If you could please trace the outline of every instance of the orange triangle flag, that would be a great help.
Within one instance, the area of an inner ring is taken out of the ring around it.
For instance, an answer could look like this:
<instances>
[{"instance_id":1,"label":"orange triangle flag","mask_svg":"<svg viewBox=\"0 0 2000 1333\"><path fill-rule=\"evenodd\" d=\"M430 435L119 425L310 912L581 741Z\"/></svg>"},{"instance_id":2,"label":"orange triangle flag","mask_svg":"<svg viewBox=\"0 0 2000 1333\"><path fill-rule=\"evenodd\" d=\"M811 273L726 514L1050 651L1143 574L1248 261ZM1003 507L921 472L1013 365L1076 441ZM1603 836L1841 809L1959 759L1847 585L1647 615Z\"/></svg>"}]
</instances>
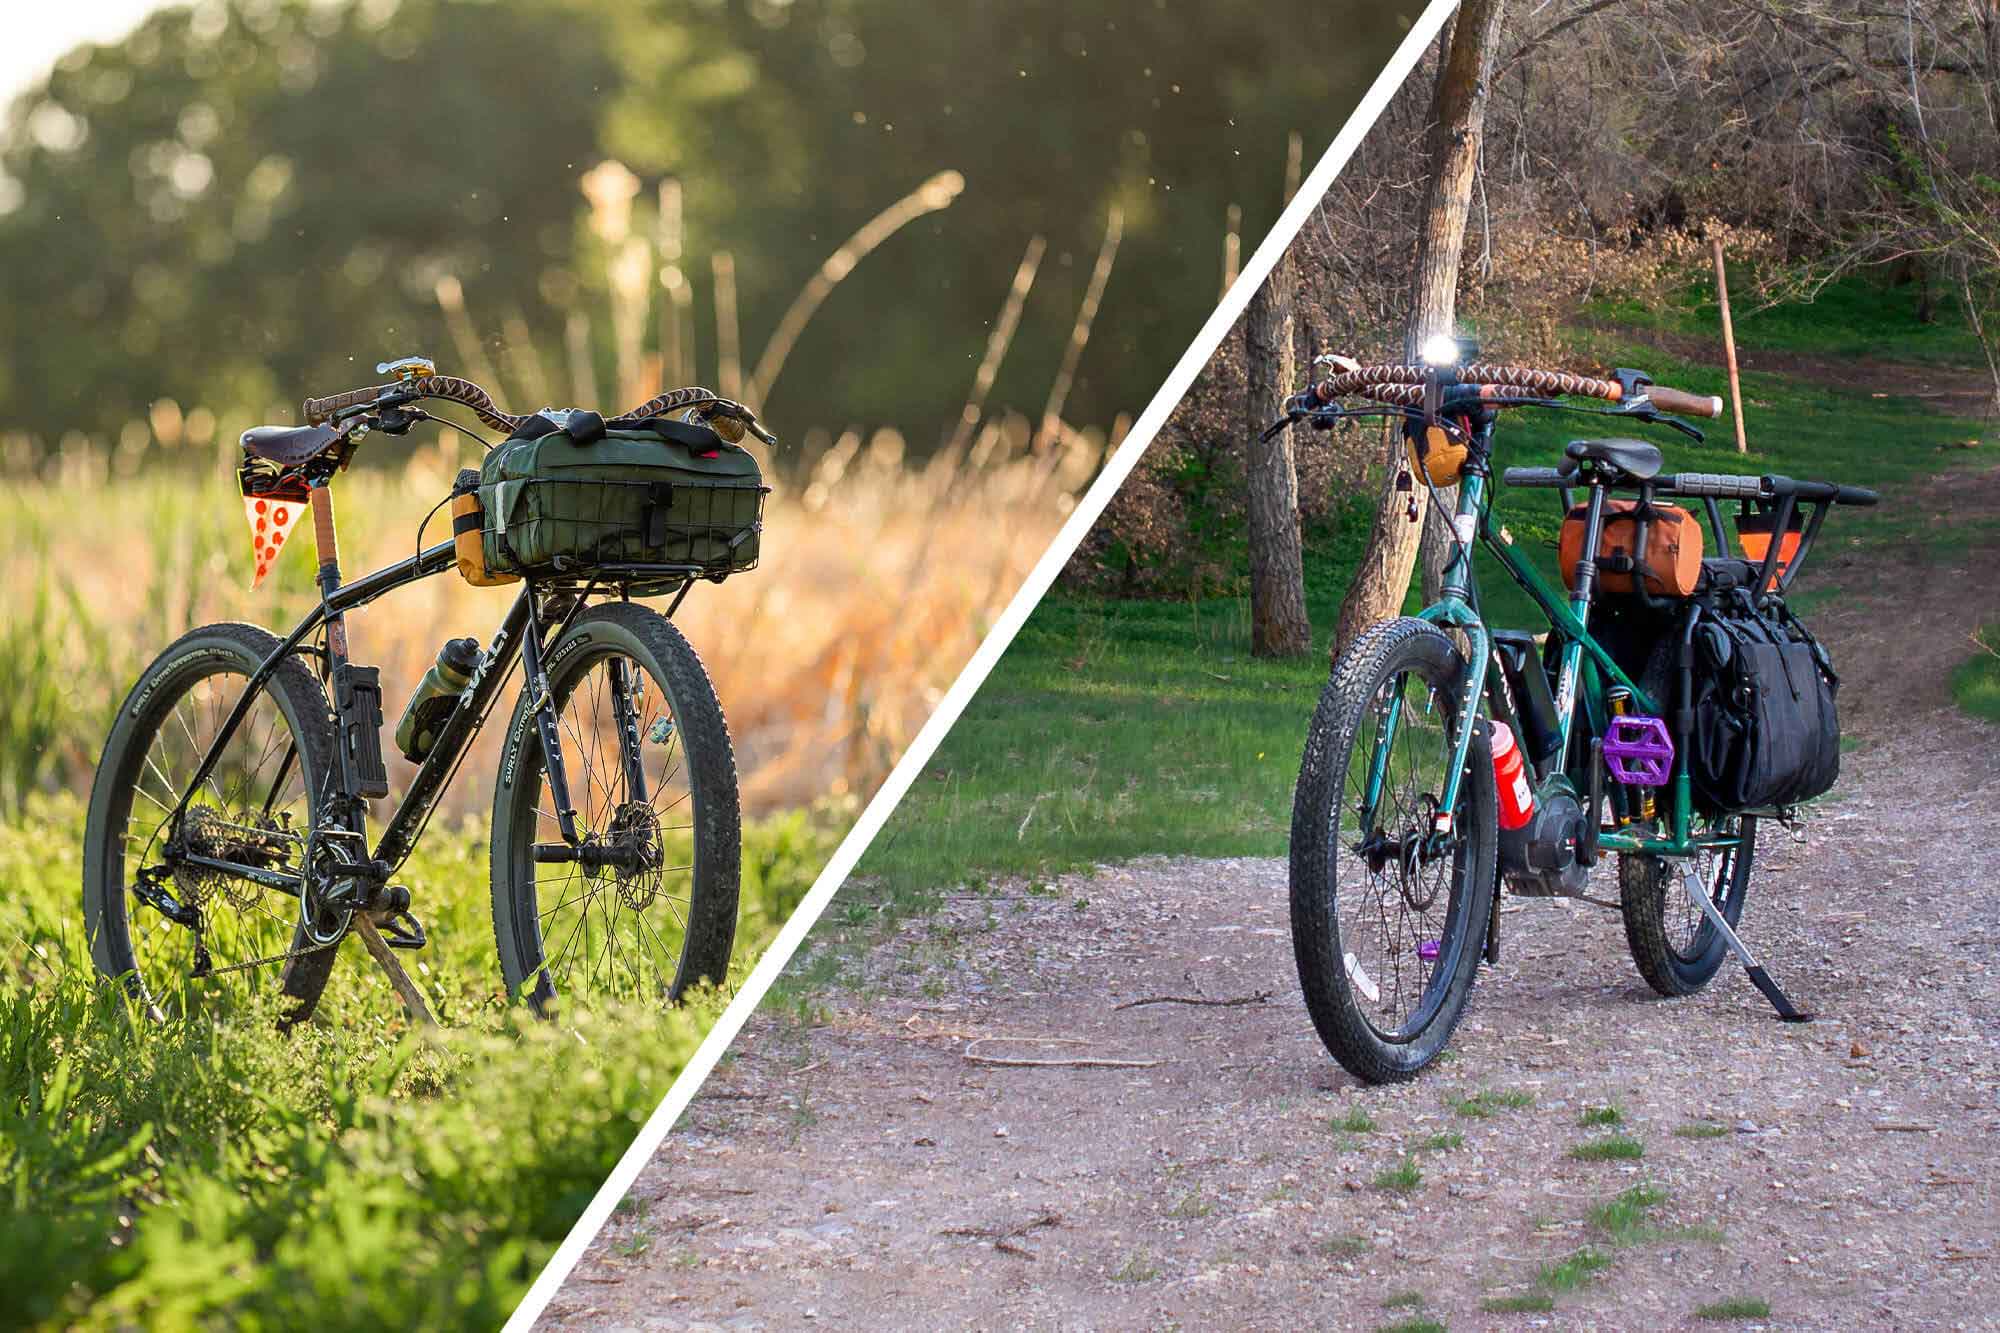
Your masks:
<instances>
[{"instance_id":1,"label":"orange triangle flag","mask_svg":"<svg viewBox=\"0 0 2000 1333\"><path fill-rule=\"evenodd\" d=\"M245 517L251 528L254 561L253 592L263 582L279 551L305 511L306 506L303 502L279 497L244 495L243 500Z\"/></svg>"}]
</instances>

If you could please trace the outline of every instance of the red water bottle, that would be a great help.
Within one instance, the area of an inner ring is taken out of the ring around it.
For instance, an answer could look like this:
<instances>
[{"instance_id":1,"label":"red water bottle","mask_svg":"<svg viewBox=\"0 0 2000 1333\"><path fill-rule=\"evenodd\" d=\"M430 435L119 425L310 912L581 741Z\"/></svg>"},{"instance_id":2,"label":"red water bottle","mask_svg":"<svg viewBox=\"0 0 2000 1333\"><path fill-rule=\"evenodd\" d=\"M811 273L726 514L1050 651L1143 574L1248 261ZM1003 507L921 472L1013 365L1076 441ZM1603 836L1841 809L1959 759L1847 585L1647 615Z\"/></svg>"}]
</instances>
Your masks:
<instances>
[{"instance_id":1,"label":"red water bottle","mask_svg":"<svg viewBox=\"0 0 2000 1333\"><path fill-rule=\"evenodd\" d=\"M1501 829L1511 831L1520 829L1527 825L1534 813L1534 796L1526 775L1524 758L1511 730L1504 724L1496 722L1492 724L1491 751L1499 797L1498 822Z\"/></svg>"}]
</instances>

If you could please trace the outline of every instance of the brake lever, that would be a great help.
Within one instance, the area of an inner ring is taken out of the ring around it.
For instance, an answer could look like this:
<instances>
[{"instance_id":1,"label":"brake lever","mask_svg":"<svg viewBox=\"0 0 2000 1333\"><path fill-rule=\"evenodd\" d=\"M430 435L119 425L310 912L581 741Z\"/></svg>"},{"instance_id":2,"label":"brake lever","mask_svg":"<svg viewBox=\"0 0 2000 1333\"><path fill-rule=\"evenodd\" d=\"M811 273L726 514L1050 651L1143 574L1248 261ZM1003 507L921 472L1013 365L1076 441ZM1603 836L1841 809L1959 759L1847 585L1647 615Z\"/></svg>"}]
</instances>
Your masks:
<instances>
[{"instance_id":1,"label":"brake lever","mask_svg":"<svg viewBox=\"0 0 2000 1333\"><path fill-rule=\"evenodd\" d=\"M1662 424L1679 431L1698 443L1705 442L1705 433L1684 419L1660 412L1648 406L1642 408L1635 405L1623 410L1623 414L1631 416L1648 424Z\"/></svg>"},{"instance_id":2,"label":"brake lever","mask_svg":"<svg viewBox=\"0 0 2000 1333\"><path fill-rule=\"evenodd\" d=\"M428 413L416 408L391 407L378 413L375 419L374 428L384 434L391 436L404 436L421 421L432 419Z\"/></svg>"},{"instance_id":3,"label":"brake lever","mask_svg":"<svg viewBox=\"0 0 2000 1333\"><path fill-rule=\"evenodd\" d=\"M1301 418L1303 414L1296 411L1288 411L1286 415L1273 422L1261 431L1259 437L1260 442L1267 443L1280 434Z\"/></svg>"}]
</instances>

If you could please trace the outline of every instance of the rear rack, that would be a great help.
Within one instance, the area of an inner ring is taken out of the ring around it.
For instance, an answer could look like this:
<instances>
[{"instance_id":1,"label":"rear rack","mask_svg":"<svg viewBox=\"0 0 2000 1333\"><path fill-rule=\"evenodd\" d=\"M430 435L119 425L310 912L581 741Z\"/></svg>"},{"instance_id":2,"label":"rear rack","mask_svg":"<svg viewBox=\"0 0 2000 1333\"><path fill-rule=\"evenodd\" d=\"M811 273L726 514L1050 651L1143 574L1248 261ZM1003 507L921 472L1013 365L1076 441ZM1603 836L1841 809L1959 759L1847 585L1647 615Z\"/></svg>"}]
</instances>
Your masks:
<instances>
[{"instance_id":1,"label":"rear rack","mask_svg":"<svg viewBox=\"0 0 2000 1333\"><path fill-rule=\"evenodd\" d=\"M1833 504L1872 506L1880 500L1873 490L1820 481L1800 481L1778 475L1748 476L1686 472L1608 486L1612 490L1635 490L1644 498L1668 496L1700 499L1719 554L1734 551L1740 543L1747 559L1761 566L1754 586L1758 597L1782 597L1802 566ZM1565 513L1572 507L1572 488L1589 483L1574 472L1538 467L1505 469L1501 479L1509 486L1558 489ZM1750 541L1732 543L1724 527L1721 500L1737 500L1736 527L1739 535L1763 536L1763 552L1753 553ZM1809 506L1809 513L1801 514L1800 505Z\"/></svg>"}]
</instances>

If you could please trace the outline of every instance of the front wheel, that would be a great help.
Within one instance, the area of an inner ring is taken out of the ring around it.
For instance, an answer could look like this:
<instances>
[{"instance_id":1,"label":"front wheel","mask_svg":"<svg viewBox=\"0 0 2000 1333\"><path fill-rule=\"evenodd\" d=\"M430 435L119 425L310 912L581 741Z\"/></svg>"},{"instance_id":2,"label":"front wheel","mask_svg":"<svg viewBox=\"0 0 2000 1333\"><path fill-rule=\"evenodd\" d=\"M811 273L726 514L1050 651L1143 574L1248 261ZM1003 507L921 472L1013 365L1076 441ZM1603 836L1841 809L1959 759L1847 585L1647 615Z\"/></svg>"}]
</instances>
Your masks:
<instances>
[{"instance_id":1,"label":"front wheel","mask_svg":"<svg viewBox=\"0 0 2000 1333\"><path fill-rule=\"evenodd\" d=\"M587 611L547 654L548 683L578 842L565 843L549 789L533 699L524 688L508 731L495 798L492 839L492 891L496 941L506 988L546 1017L564 996L657 1004L674 1003L690 985L725 978L734 938L740 873L740 817L733 751L723 714L702 664L679 630L655 611L628 603L612 603Z\"/></svg>"},{"instance_id":2,"label":"front wheel","mask_svg":"<svg viewBox=\"0 0 2000 1333\"><path fill-rule=\"evenodd\" d=\"M1619 855L1619 884L1628 946L1638 970L1655 991L1666 997L1690 996L1705 987L1719 969L1729 946L1694 900L1688 879L1689 872L1732 928L1738 923L1744 906L1754 855L1757 821L1753 816L1732 816L1709 823L1702 833L1717 840L1735 838L1733 843L1718 842L1688 862L1635 854Z\"/></svg>"},{"instance_id":3,"label":"front wheel","mask_svg":"<svg viewBox=\"0 0 2000 1333\"><path fill-rule=\"evenodd\" d=\"M1325 1046L1350 1073L1373 1084L1410 1080L1440 1053L1463 1015L1484 943L1495 884L1498 833L1496 788L1485 726L1475 730L1454 807L1444 812L1441 800L1466 680L1466 660L1442 630L1407 617L1370 628L1339 660L1312 721L1296 791L1290 851L1291 916L1296 959L1308 1011Z\"/></svg>"}]
</instances>

